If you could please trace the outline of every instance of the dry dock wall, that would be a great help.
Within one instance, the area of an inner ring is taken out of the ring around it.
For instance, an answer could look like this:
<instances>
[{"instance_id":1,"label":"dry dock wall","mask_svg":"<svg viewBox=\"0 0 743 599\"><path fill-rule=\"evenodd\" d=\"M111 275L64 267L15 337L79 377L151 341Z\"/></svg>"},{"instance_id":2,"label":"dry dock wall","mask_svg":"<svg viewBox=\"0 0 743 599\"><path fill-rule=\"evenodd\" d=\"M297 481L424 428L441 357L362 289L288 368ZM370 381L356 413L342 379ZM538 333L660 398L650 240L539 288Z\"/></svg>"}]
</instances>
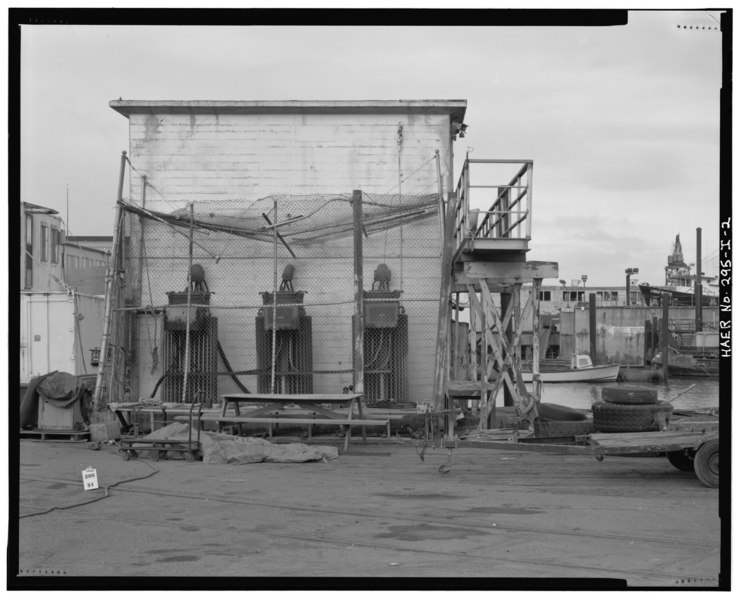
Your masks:
<instances>
[{"instance_id":1,"label":"dry dock wall","mask_svg":"<svg viewBox=\"0 0 743 599\"><path fill-rule=\"evenodd\" d=\"M366 107L363 113L330 110L320 113L303 113L297 108L270 113L232 112L175 111L159 106L139 113L136 108L116 108L130 120L130 170L128 198L133 204L166 213L187 209L191 202L213 202L217 213L229 202L249 202L277 194L350 194L355 189L377 194L435 194L439 192L434 155L438 149L445 189L451 186L451 106L445 105L434 111L405 107L396 112ZM375 267L383 261L393 270L389 289L401 289L408 322L408 382L411 401L427 401L432 393L440 272L441 247L439 214L430 218L363 237L364 289L370 289ZM339 392L352 381L353 247L350 236L298 248L294 259L281 244L278 250L278 283L285 264L295 264L294 289L305 291L306 314L312 317L313 370L326 372L314 377L314 392ZM261 303L260 293L274 289L274 244L212 232L203 242L219 259L194 246L194 260L204 266L211 297L211 315L218 318L218 339L234 371L256 368L255 320ZM157 306L166 303L166 293L186 289L188 240L176 232L150 220L131 227L127 235L128 277L142 283L127 299L132 305ZM148 397L169 365L153 358L153 352L162 351L163 319L159 313L139 315L137 353L139 357L131 387L141 397ZM218 394L240 391L231 378L220 376ZM256 389L256 377L240 376L251 390ZM337 210L351 212L351 205L337 204Z\"/></svg>"},{"instance_id":2,"label":"dry dock wall","mask_svg":"<svg viewBox=\"0 0 743 599\"><path fill-rule=\"evenodd\" d=\"M645 344L645 321L657 317L660 324L662 313L661 308L633 307L596 307L596 343L597 363L616 363L632 365L643 364ZM560 355L569 356L573 353L590 353L589 309L560 313ZM672 328L675 324L693 322L695 317L695 309L686 307L670 307L669 312L669 322ZM719 324L719 308L704 308L703 313L703 321L715 327Z\"/></svg>"}]
</instances>

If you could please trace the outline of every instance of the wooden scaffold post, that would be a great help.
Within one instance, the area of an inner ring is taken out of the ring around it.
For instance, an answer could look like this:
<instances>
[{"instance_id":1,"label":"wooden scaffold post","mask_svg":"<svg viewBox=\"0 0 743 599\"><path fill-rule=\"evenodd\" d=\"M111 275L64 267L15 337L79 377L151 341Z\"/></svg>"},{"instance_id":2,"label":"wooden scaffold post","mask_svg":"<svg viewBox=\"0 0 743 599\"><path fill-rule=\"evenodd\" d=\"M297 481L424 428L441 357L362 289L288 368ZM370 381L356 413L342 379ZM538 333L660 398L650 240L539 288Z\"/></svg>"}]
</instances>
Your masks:
<instances>
[{"instance_id":1,"label":"wooden scaffold post","mask_svg":"<svg viewBox=\"0 0 743 599\"><path fill-rule=\"evenodd\" d=\"M121 205L123 193L124 178L127 155L126 151L122 151L117 192L116 208L111 260L106 275L106 282L104 312L103 334L101 342L100 358L92 407L92 411L97 412L103 410L103 391L107 369L111 372L107 373L112 377L116 358L111 348L112 313L114 301L118 301L120 247L122 221L123 215ZM111 395L111 383L109 382L107 399L110 403Z\"/></svg>"}]
</instances>

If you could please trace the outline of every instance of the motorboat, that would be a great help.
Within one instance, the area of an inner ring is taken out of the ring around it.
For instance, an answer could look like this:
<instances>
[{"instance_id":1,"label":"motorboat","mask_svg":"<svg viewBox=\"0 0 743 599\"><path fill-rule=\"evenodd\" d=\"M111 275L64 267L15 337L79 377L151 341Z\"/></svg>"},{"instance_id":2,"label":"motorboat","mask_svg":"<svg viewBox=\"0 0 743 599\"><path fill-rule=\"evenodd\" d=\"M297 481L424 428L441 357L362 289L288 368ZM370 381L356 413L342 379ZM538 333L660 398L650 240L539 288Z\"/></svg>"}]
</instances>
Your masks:
<instances>
[{"instance_id":1,"label":"motorboat","mask_svg":"<svg viewBox=\"0 0 743 599\"><path fill-rule=\"evenodd\" d=\"M540 362L540 374L542 382L558 383L563 382L615 382L618 376L620 365L593 365L591 358L585 354L573 354L569 363L562 361L558 363L552 363L545 361ZM533 382L533 373L528 364L524 364L521 373L524 382Z\"/></svg>"}]
</instances>

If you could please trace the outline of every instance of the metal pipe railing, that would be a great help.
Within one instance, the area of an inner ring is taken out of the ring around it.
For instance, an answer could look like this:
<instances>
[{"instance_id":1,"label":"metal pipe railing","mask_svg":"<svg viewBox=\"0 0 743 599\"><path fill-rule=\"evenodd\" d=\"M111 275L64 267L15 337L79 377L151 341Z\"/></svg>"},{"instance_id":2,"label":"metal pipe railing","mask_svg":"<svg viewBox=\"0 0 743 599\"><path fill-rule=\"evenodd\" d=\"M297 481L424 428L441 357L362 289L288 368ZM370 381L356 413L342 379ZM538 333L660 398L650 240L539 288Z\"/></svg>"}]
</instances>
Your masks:
<instances>
[{"instance_id":1,"label":"metal pipe railing","mask_svg":"<svg viewBox=\"0 0 743 599\"><path fill-rule=\"evenodd\" d=\"M504 238L531 238L531 226L532 176L533 162L524 160L476 159L466 158L454 195L455 206L455 227L453 236L456 243L455 258L468 240L475 238L499 239ZM471 164L512 164L519 165L517 172L508 181L506 185L472 184ZM499 189L497 197L488 210L472 210L470 189ZM472 213L486 215L479 224L472 222Z\"/></svg>"}]
</instances>

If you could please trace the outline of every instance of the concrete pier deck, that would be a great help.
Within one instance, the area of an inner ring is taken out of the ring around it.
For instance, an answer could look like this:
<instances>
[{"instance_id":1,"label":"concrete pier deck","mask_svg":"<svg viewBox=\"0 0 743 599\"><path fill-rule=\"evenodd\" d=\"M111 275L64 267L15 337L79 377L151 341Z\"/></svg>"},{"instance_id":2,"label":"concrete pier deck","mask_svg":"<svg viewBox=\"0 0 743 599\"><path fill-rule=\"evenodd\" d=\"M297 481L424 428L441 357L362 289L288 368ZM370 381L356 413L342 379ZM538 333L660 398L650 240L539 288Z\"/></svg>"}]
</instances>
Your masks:
<instances>
[{"instance_id":1,"label":"concrete pier deck","mask_svg":"<svg viewBox=\"0 0 743 599\"><path fill-rule=\"evenodd\" d=\"M442 477L437 468L446 462L446 450L428 448L422 461L413 441L370 441L365 445L354 439L349 451L326 463L217 465L173 459L163 461L123 460L110 445L93 452L87 444L21 440L18 539L18 581L55 577L55 588L64 588L67 577L116 577L113 589L147 585L141 577L179 577L178 589L189 582L182 577L204 577L218 588L311 588L327 577L351 588L374 588L374 579L408 579L409 588L469 588L474 579L478 588L513 588L510 579L532 581L523 588L537 587L551 580L554 588L572 587L570 580L618 581L632 587L717 588L721 581L721 521L718 514L718 490L702 486L693 474L677 470L664 458L608 457L601 463L589 456L548 454L486 448L456 448L450 474ZM101 490L84 492L81 473L88 465L96 469ZM75 507L63 508L96 498L101 500ZM241 577L261 577L246 583Z\"/></svg>"}]
</instances>

